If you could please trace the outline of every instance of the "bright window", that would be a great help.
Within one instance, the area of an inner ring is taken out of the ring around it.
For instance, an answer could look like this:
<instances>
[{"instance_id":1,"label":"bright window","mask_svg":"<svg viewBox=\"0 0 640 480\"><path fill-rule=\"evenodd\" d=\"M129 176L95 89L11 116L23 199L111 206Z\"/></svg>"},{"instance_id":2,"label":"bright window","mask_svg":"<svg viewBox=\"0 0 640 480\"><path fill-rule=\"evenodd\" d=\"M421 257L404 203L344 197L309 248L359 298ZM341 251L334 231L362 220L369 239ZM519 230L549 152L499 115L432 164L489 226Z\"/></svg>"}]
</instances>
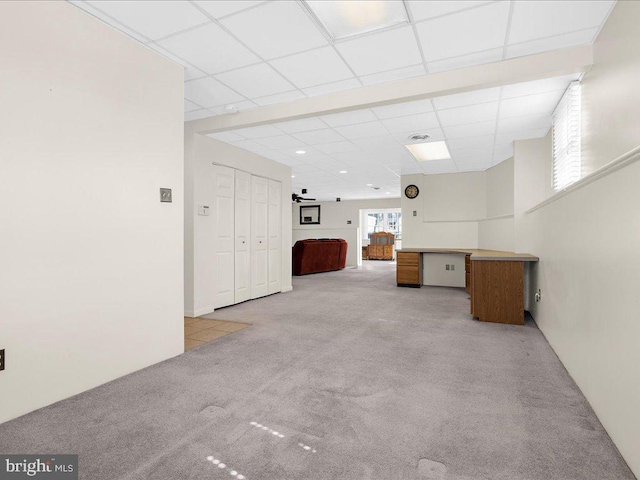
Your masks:
<instances>
[{"instance_id":1,"label":"bright window","mask_svg":"<svg viewBox=\"0 0 640 480\"><path fill-rule=\"evenodd\" d=\"M564 189L581 178L581 87L579 82L575 81L570 84L555 110L553 116L553 186L556 191Z\"/></svg>"}]
</instances>

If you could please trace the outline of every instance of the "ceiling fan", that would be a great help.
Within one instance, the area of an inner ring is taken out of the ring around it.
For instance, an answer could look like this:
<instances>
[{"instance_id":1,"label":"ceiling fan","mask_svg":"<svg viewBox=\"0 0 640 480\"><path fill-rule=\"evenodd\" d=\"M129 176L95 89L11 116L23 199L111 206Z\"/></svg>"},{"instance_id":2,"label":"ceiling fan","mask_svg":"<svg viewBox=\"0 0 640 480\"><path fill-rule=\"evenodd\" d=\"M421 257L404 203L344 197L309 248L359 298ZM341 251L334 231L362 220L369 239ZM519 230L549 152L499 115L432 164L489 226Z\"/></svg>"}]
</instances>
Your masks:
<instances>
[{"instance_id":1,"label":"ceiling fan","mask_svg":"<svg viewBox=\"0 0 640 480\"><path fill-rule=\"evenodd\" d=\"M296 203L300 203L303 201L316 201L316 199L314 198L304 198L294 192L293 194L292 192L292 201ZM303 189L301 193L306 194L307 193L306 189Z\"/></svg>"}]
</instances>

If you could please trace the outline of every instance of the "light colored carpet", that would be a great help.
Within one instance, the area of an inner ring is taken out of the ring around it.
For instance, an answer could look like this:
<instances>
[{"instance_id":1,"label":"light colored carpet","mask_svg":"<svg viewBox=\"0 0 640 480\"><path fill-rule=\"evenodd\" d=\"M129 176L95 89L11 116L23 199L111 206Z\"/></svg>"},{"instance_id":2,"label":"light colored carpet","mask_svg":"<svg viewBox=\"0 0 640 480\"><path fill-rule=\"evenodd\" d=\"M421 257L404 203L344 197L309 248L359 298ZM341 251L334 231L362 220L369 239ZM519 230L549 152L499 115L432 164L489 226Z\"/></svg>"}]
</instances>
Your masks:
<instances>
[{"instance_id":1,"label":"light colored carpet","mask_svg":"<svg viewBox=\"0 0 640 480\"><path fill-rule=\"evenodd\" d=\"M81 478L138 480L215 479L279 480L522 479L602 480L634 478L582 395L531 320L524 327L481 323L470 319L468 298L462 289L436 288L409 289L395 287L394 265L387 262L366 262L366 267L294 278L294 291L220 310L214 315L227 320L250 322L252 326L175 358L0 426L0 453L79 453Z\"/></svg>"}]
</instances>

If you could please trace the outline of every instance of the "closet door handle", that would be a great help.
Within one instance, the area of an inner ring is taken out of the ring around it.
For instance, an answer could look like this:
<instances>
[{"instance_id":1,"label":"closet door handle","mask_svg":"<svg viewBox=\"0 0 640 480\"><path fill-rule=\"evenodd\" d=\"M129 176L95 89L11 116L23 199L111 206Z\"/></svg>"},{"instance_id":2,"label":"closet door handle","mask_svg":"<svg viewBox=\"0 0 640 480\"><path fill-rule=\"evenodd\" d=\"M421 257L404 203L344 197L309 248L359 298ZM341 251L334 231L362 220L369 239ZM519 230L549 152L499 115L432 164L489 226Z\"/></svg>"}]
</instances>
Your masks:
<instances>
[{"instance_id":1,"label":"closet door handle","mask_svg":"<svg viewBox=\"0 0 640 480\"><path fill-rule=\"evenodd\" d=\"M242 244L245 244L245 241L242 241Z\"/></svg>"}]
</instances>

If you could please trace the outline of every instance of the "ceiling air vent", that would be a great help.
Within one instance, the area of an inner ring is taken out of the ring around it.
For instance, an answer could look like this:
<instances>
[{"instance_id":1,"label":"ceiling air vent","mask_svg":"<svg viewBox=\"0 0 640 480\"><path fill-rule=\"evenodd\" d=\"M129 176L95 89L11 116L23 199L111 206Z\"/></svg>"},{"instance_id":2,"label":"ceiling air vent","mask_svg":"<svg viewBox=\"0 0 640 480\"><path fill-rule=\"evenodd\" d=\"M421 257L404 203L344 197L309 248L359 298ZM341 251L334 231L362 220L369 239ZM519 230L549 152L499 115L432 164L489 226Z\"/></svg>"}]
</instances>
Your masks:
<instances>
[{"instance_id":1,"label":"ceiling air vent","mask_svg":"<svg viewBox=\"0 0 640 480\"><path fill-rule=\"evenodd\" d=\"M429 135L427 134L413 134L408 137L410 141L411 140L416 141L421 141L425 140L429 138Z\"/></svg>"}]
</instances>

